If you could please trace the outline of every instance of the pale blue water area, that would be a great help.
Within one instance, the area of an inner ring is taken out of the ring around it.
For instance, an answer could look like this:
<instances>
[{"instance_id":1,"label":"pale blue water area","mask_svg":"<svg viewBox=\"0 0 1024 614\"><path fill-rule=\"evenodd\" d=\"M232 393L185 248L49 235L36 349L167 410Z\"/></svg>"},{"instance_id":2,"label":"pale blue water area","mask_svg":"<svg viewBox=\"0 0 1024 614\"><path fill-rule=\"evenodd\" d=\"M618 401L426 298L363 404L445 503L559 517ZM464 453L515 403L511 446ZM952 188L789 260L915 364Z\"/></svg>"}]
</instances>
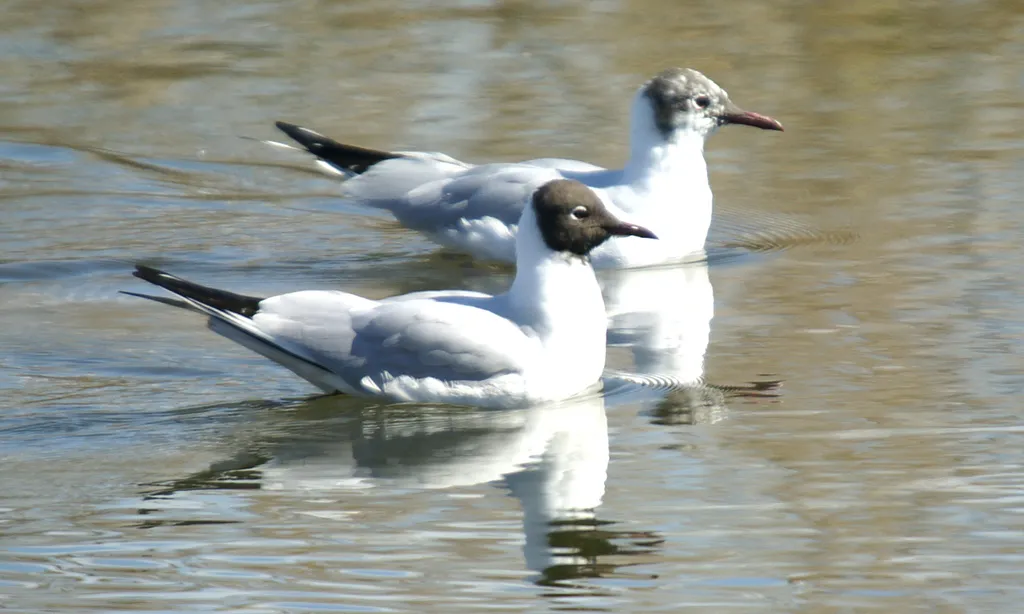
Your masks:
<instances>
[{"instance_id":1,"label":"pale blue water area","mask_svg":"<svg viewBox=\"0 0 1024 614\"><path fill-rule=\"evenodd\" d=\"M1024 585L1024 359L1022 103L1024 15L1014 2L981 1L945 4L701 2L351 2L14 2L0 13L0 534L0 608L9 611L449 612L453 611L1018 612ZM501 291L511 271L442 251L388 217L338 200L336 183L313 172L307 160L239 137L276 138L274 120L294 121L352 143L378 148L439 150L472 162L560 155L614 166L624 160L628 101L643 80L674 64L702 69L745 107L782 120L784 134L730 126L713 137L706 148L718 212L709 265L603 277L613 317L609 367L694 383L676 390L609 382L606 394L554 407L500 413L448 407L391 406L345 397L317 398L308 383L207 331L199 317L122 295L117 290L146 291L129 273L138 260L211 285L259 295L304 288L341 288L371 296L454 287Z\"/></svg>"}]
</instances>

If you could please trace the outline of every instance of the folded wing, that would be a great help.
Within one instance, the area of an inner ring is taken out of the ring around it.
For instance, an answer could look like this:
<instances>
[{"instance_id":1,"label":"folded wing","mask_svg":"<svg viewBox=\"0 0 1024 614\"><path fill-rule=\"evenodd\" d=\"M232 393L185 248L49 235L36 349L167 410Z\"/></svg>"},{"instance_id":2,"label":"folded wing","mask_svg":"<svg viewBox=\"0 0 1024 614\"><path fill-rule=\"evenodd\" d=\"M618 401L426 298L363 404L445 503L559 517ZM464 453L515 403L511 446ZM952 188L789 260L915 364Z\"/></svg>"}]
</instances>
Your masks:
<instances>
[{"instance_id":1,"label":"folded wing","mask_svg":"<svg viewBox=\"0 0 1024 614\"><path fill-rule=\"evenodd\" d=\"M457 226L462 222L491 218L509 226L515 226L530 195L542 184L562 176L557 170L518 164L491 164L458 169L432 160L403 158L379 163L366 173L347 181L344 188L346 196L364 204L391 211L404 226L433 234Z\"/></svg>"},{"instance_id":2,"label":"folded wing","mask_svg":"<svg viewBox=\"0 0 1024 614\"><path fill-rule=\"evenodd\" d=\"M339 292L312 291L282 295L265 300L252 320L256 326L283 348L320 365L343 378L352 388L365 393L378 392L396 378L429 379L447 383L484 381L501 375L521 372L528 364L532 349L529 340L517 326L493 313L471 306L425 299L375 302ZM353 304L353 298L368 304Z\"/></svg>"},{"instance_id":3,"label":"folded wing","mask_svg":"<svg viewBox=\"0 0 1024 614\"><path fill-rule=\"evenodd\" d=\"M137 296L208 315L210 329L280 364L324 390L377 395L397 381L408 388L425 384L444 386L461 382L479 383L503 375L520 373L530 365L537 349L534 343L517 325L486 308L491 301L500 300L476 293L424 293L417 298L377 301L338 291L302 291L262 299L203 286L140 264L134 275L178 295L181 300L130 293Z\"/></svg>"}]
</instances>

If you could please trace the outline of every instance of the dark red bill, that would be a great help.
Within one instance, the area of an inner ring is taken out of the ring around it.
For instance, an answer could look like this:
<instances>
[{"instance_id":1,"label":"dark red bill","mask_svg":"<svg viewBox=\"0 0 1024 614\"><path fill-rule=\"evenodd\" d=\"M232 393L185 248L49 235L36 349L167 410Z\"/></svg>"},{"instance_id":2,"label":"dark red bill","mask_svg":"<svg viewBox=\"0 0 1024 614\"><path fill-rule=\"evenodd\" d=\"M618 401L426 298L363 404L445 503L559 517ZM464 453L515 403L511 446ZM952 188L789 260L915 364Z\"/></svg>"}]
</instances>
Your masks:
<instances>
[{"instance_id":1,"label":"dark red bill","mask_svg":"<svg viewBox=\"0 0 1024 614\"><path fill-rule=\"evenodd\" d=\"M620 223L606 227L606 231L610 234L616 236L633 236L652 239L657 239L657 237L653 232L646 228L638 225L620 222Z\"/></svg>"},{"instance_id":2,"label":"dark red bill","mask_svg":"<svg viewBox=\"0 0 1024 614\"><path fill-rule=\"evenodd\" d=\"M784 131L783 127L780 122L768 116L740 109L737 107L728 108L721 116L722 123L746 125L768 130Z\"/></svg>"}]
</instances>

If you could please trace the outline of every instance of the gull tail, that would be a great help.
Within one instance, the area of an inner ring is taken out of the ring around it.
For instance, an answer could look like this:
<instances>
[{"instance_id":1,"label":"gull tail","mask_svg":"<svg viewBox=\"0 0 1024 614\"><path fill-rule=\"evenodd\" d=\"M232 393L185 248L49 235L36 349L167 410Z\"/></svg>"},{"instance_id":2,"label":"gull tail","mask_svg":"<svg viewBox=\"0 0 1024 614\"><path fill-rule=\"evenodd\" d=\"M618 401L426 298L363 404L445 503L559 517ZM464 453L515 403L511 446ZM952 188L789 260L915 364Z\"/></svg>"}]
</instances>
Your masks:
<instances>
[{"instance_id":1,"label":"gull tail","mask_svg":"<svg viewBox=\"0 0 1024 614\"><path fill-rule=\"evenodd\" d=\"M200 285L145 265L137 265L133 276L158 286L181 298L177 299L123 291L122 293L201 313L209 317L208 326L213 331L285 367L328 393L348 390L330 369L292 349L286 347L272 336L260 329L252 319L259 310L261 298L239 294Z\"/></svg>"},{"instance_id":2,"label":"gull tail","mask_svg":"<svg viewBox=\"0 0 1024 614\"><path fill-rule=\"evenodd\" d=\"M319 164L326 170L335 174L350 176L362 174L374 165L385 160L404 157L399 154L344 144L336 141L311 130L278 120L275 126L300 145L305 151L316 156ZM283 145L272 141L266 142L273 145Z\"/></svg>"}]
</instances>

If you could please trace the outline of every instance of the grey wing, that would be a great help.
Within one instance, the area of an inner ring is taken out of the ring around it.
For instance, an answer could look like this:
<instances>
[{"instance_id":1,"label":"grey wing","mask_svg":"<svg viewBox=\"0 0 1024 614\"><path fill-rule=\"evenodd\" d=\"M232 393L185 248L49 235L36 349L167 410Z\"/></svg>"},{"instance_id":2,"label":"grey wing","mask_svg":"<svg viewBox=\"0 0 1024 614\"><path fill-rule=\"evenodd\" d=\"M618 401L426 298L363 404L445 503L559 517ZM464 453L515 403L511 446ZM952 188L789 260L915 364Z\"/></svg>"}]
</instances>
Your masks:
<instances>
[{"instance_id":1,"label":"grey wing","mask_svg":"<svg viewBox=\"0 0 1024 614\"><path fill-rule=\"evenodd\" d=\"M457 303L467 305L479 306L492 299L492 296L481 292L473 291L446 290L442 291L421 291L385 298L381 302L392 302L427 299L444 302Z\"/></svg>"},{"instance_id":2,"label":"grey wing","mask_svg":"<svg viewBox=\"0 0 1024 614\"><path fill-rule=\"evenodd\" d=\"M437 158L423 159L404 158L381 162L362 175L345 182L346 195L362 203L391 211L403 225L425 232L434 232L458 226L462 220L474 220L490 217L510 226L517 224L524 205L534 190L545 182L562 177L558 170L523 164L492 164L473 166L439 162Z\"/></svg>"},{"instance_id":3,"label":"grey wing","mask_svg":"<svg viewBox=\"0 0 1024 614\"><path fill-rule=\"evenodd\" d=\"M594 172L605 171L605 168L589 163L575 160L556 158L543 158L539 159L533 159L523 162L523 164L554 169L563 172Z\"/></svg>"},{"instance_id":4,"label":"grey wing","mask_svg":"<svg viewBox=\"0 0 1024 614\"><path fill-rule=\"evenodd\" d=\"M519 372L525 367L530 351L526 337L514 324L488 311L466 305L428 300L389 301L378 303L370 301L353 309L325 309L332 300L322 295L343 293L314 292L284 295L275 299L292 298L263 306L254 320L282 346L339 375L354 388L367 390L380 389L389 380L396 377L433 378L444 381L482 381L502 374Z\"/></svg>"}]
</instances>

